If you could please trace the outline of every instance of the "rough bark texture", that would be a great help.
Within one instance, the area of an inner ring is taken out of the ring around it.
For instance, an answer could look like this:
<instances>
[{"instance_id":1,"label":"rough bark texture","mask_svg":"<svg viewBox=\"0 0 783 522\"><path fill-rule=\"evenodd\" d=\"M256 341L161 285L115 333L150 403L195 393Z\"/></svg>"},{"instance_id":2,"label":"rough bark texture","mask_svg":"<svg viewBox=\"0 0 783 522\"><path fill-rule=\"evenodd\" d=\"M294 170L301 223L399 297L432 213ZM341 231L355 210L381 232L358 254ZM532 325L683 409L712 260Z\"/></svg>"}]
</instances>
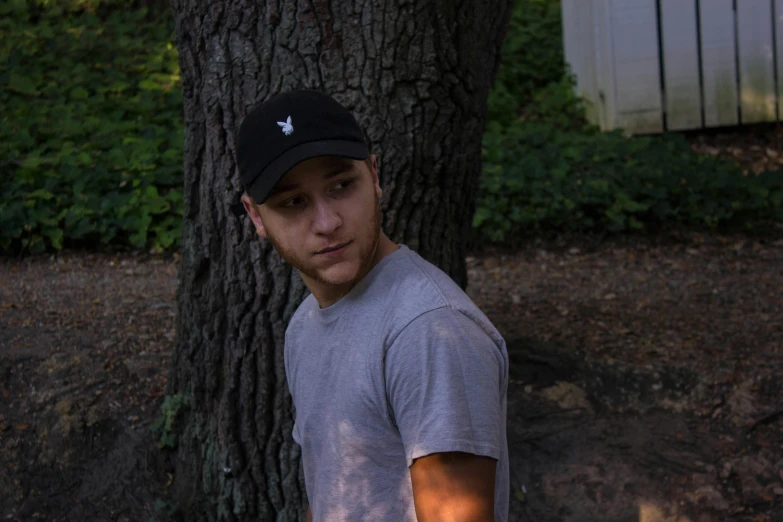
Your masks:
<instances>
[{"instance_id":1,"label":"rough bark texture","mask_svg":"<svg viewBox=\"0 0 783 522\"><path fill-rule=\"evenodd\" d=\"M488 93L498 65L500 47L510 12L512 0L271 0L216 2L177 0L173 2L184 93L185 143L185 216L182 240L176 352L168 392L185 395L189 403L181 426L175 482L176 500L187 520L302 520L306 498L299 463L299 447L291 440L292 417L282 358L285 327L307 291L296 273L282 261L267 242L257 239L247 219L234 217L228 209L241 193L234 157L235 134L242 117L258 102L287 89L308 87L327 91L353 111L379 158L385 230L393 240L406 244L449 273L463 288L466 283L465 256L480 168L480 149Z\"/></svg>"}]
</instances>

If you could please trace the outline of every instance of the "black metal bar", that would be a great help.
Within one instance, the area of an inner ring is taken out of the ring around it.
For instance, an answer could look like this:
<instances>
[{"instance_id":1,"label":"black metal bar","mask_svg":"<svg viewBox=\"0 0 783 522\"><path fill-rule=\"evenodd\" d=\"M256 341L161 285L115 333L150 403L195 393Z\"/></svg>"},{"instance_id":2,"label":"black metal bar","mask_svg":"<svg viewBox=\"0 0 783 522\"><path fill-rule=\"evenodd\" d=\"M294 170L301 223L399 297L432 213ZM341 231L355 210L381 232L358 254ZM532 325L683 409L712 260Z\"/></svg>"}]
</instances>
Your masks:
<instances>
[{"instance_id":1,"label":"black metal bar","mask_svg":"<svg viewBox=\"0 0 783 522\"><path fill-rule=\"evenodd\" d=\"M699 83L701 127L706 127L705 110L705 101L704 78L703 66L702 43L701 16L701 0L695 0L696 24L697 49L698 63Z\"/></svg>"},{"instance_id":2,"label":"black metal bar","mask_svg":"<svg viewBox=\"0 0 783 522\"><path fill-rule=\"evenodd\" d=\"M734 22L734 32L735 54L736 79L737 93L737 109L738 125L742 125L742 92L740 64L739 39L737 0L733 0Z\"/></svg>"},{"instance_id":3,"label":"black metal bar","mask_svg":"<svg viewBox=\"0 0 783 522\"><path fill-rule=\"evenodd\" d=\"M776 3L775 0L770 0L772 17L772 44L773 66L773 71L776 111L776 120L780 121L781 117L780 110L781 101L780 99L778 59L779 61L778 50L778 44Z\"/></svg>"},{"instance_id":4,"label":"black metal bar","mask_svg":"<svg viewBox=\"0 0 783 522\"><path fill-rule=\"evenodd\" d=\"M662 113L663 127L664 131L668 131L667 112L667 93L665 85L665 69L662 32L662 19L661 0L656 0L656 16L657 30L658 46L659 64L660 86L662 106Z\"/></svg>"}]
</instances>

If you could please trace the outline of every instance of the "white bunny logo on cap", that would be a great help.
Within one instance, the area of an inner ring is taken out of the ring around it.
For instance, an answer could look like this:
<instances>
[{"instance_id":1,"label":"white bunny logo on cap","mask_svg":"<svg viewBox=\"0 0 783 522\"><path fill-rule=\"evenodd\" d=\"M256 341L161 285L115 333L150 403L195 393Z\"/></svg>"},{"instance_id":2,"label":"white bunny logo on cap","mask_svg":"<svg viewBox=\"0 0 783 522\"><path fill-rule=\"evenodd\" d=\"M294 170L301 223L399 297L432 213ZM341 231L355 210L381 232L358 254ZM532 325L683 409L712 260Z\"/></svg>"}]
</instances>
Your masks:
<instances>
[{"instance_id":1,"label":"white bunny logo on cap","mask_svg":"<svg viewBox=\"0 0 783 522\"><path fill-rule=\"evenodd\" d=\"M293 133L294 132L294 128L292 124L291 116L289 115L286 121L287 122L277 122L277 123L281 128L282 126L282 132L287 136Z\"/></svg>"}]
</instances>

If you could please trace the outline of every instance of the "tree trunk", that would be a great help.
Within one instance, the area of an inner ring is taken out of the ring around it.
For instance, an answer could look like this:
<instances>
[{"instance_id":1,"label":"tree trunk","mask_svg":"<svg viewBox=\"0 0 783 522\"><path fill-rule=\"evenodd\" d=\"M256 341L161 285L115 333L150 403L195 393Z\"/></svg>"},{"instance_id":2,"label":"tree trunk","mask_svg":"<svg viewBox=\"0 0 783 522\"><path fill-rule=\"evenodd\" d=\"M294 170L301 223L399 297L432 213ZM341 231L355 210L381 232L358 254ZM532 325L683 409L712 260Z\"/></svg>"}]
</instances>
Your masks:
<instances>
[{"instance_id":1,"label":"tree trunk","mask_svg":"<svg viewBox=\"0 0 783 522\"><path fill-rule=\"evenodd\" d=\"M208 2L196 0L174 0L184 97L185 135L185 213L182 240L176 347L168 393L184 395L189 405L182 420L177 452L174 499L187 520L303 520L306 496L299 464L299 447L292 440L291 402L284 376L283 343L286 324L307 291L297 274L278 256L269 243L257 238L248 219L234 217L228 209L242 193L235 163L235 135L242 117L259 101L291 88L317 88L328 92L354 112L378 158L383 197L384 229L393 240L406 244L443 269L464 287L466 283L465 257L481 163L480 151L488 93L495 74L513 0L285 0Z\"/></svg>"}]
</instances>

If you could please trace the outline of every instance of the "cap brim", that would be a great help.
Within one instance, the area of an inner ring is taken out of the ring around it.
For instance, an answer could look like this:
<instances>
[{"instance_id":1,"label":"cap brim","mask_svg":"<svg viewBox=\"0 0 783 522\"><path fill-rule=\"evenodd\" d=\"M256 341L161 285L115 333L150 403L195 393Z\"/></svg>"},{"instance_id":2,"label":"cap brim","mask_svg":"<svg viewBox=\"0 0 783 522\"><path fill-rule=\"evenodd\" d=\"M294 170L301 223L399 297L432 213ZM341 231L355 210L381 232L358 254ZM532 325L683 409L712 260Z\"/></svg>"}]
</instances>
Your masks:
<instances>
[{"instance_id":1,"label":"cap brim","mask_svg":"<svg viewBox=\"0 0 783 522\"><path fill-rule=\"evenodd\" d=\"M285 152L272 161L256 178L250 186L245 188L247 192L259 206L265 202L274 186L292 169L300 163L309 159L325 156L341 157L359 160L367 158L369 153L365 144L357 141L341 140L326 140L304 143ZM241 215L246 212L241 202L230 207L234 215Z\"/></svg>"}]
</instances>

